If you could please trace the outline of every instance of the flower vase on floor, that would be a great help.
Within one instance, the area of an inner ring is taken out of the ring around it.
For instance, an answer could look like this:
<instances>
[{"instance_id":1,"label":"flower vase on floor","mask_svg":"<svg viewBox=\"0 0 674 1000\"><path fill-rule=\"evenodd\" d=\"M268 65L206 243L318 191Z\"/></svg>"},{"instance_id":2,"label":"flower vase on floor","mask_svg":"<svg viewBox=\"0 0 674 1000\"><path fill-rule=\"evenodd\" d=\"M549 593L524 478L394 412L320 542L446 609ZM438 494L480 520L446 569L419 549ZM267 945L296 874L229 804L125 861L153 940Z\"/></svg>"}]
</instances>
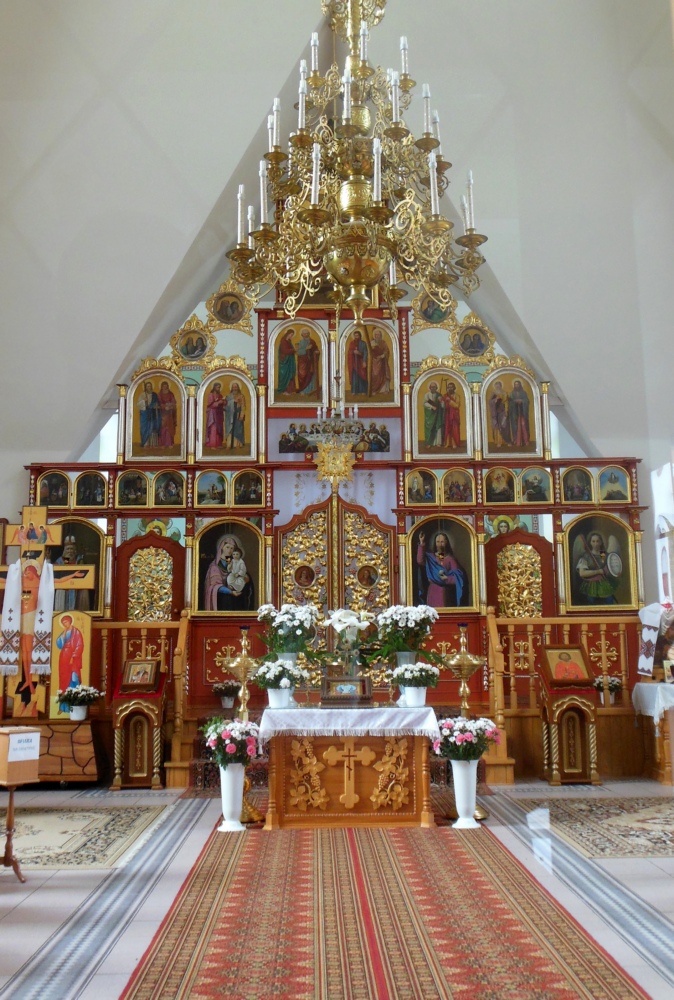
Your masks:
<instances>
[{"instance_id":1,"label":"flower vase on floor","mask_svg":"<svg viewBox=\"0 0 674 1000\"><path fill-rule=\"evenodd\" d=\"M220 766L221 793L223 821L218 828L218 832L236 832L246 830L240 819L242 810L245 766L239 763L233 763L224 767Z\"/></svg>"},{"instance_id":2,"label":"flower vase on floor","mask_svg":"<svg viewBox=\"0 0 674 1000\"><path fill-rule=\"evenodd\" d=\"M88 711L88 705L71 705L69 709L70 721L83 721L87 719Z\"/></svg>"},{"instance_id":3,"label":"flower vase on floor","mask_svg":"<svg viewBox=\"0 0 674 1000\"><path fill-rule=\"evenodd\" d=\"M293 691L293 687L286 687L284 688L271 688L267 689L269 707L272 709L282 709L289 708L291 704L291 699Z\"/></svg>"},{"instance_id":4,"label":"flower vase on floor","mask_svg":"<svg viewBox=\"0 0 674 1000\"><path fill-rule=\"evenodd\" d=\"M404 706L410 708L421 707L425 705L427 688L415 686L406 686L400 689L404 696Z\"/></svg>"},{"instance_id":5,"label":"flower vase on floor","mask_svg":"<svg viewBox=\"0 0 674 1000\"><path fill-rule=\"evenodd\" d=\"M462 829L479 828L480 824L475 820L474 815L476 804L477 780L477 770L478 760L459 760L451 759L455 802L458 817L457 821L452 824L454 828Z\"/></svg>"}]
</instances>

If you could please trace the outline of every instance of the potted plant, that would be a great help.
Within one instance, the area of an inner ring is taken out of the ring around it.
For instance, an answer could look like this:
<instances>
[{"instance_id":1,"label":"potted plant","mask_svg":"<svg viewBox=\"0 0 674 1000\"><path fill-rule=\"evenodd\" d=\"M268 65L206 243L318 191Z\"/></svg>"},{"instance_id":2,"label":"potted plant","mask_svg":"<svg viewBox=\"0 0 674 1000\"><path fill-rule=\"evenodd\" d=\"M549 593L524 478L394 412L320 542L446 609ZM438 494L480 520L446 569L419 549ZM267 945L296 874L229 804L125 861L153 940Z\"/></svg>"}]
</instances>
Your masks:
<instances>
[{"instance_id":1,"label":"potted plant","mask_svg":"<svg viewBox=\"0 0 674 1000\"><path fill-rule=\"evenodd\" d=\"M477 778L477 762L491 745L500 743L500 733L494 722L485 718L474 720L458 717L439 720L440 737L433 742L433 750L437 755L446 757L451 761L453 777L455 800L458 818L453 826L457 828L474 828L480 826L474 818L476 802Z\"/></svg>"},{"instance_id":2,"label":"potted plant","mask_svg":"<svg viewBox=\"0 0 674 1000\"><path fill-rule=\"evenodd\" d=\"M397 665L390 673L391 683L399 685L401 696L397 704L402 707L417 707L425 705L427 687L437 687L440 672L439 668L423 661L417 663L403 664Z\"/></svg>"},{"instance_id":3,"label":"potted plant","mask_svg":"<svg viewBox=\"0 0 674 1000\"><path fill-rule=\"evenodd\" d=\"M593 687L599 692L601 703L605 705L605 689L604 682L607 681L609 696L609 703L613 704L615 700L615 695L622 690L622 682L619 677L612 675L606 675L600 674L593 680Z\"/></svg>"},{"instance_id":4,"label":"potted plant","mask_svg":"<svg viewBox=\"0 0 674 1000\"><path fill-rule=\"evenodd\" d=\"M252 676L251 681L261 688L268 691L269 708L288 708L294 687L303 681L309 679L309 672L288 659L280 659L276 661L263 662Z\"/></svg>"},{"instance_id":5,"label":"potted plant","mask_svg":"<svg viewBox=\"0 0 674 1000\"><path fill-rule=\"evenodd\" d=\"M298 653L307 651L309 644L315 636L320 613L318 608L312 604L299 605L283 604L279 610L269 603L258 608L258 620L267 625L267 633L261 637L268 647L270 659L272 654L283 654L284 659L296 659Z\"/></svg>"},{"instance_id":6,"label":"potted plant","mask_svg":"<svg viewBox=\"0 0 674 1000\"><path fill-rule=\"evenodd\" d=\"M377 631L377 656L383 659L391 659L394 655L399 663L414 663L423 642L430 634L432 626L438 619L438 613L435 608L428 605L411 606L401 605L394 605L379 614L376 619Z\"/></svg>"},{"instance_id":7,"label":"potted plant","mask_svg":"<svg viewBox=\"0 0 674 1000\"><path fill-rule=\"evenodd\" d=\"M259 736L259 727L253 722L214 718L201 729L206 737L206 744L220 769L223 822L217 829L221 832L245 830L240 818L242 809L245 768L247 763L260 757Z\"/></svg>"},{"instance_id":8,"label":"potted plant","mask_svg":"<svg viewBox=\"0 0 674 1000\"><path fill-rule=\"evenodd\" d=\"M56 694L60 711L69 711L71 721L82 721L87 718L88 706L95 703L101 696L102 692L94 687L81 684L69 687L64 690L58 690Z\"/></svg>"},{"instance_id":9,"label":"potted plant","mask_svg":"<svg viewBox=\"0 0 674 1000\"><path fill-rule=\"evenodd\" d=\"M226 680L214 684L212 688L214 695L220 697L223 708L232 708L235 700L239 693L241 685L238 681L232 680Z\"/></svg>"}]
</instances>

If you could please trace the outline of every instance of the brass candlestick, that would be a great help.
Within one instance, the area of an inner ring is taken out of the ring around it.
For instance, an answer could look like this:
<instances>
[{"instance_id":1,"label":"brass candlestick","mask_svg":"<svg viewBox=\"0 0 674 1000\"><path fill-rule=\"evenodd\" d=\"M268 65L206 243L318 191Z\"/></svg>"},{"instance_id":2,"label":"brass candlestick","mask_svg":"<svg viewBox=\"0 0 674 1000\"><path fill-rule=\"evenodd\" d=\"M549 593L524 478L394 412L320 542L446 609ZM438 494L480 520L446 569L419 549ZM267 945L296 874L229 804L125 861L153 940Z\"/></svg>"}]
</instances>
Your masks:
<instances>
[{"instance_id":1,"label":"brass candlestick","mask_svg":"<svg viewBox=\"0 0 674 1000\"><path fill-rule=\"evenodd\" d=\"M469 700L470 690L467 682L471 676L484 666L486 662L486 657L469 653L467 647L467 628L466 624L459 624L460 636L460 650L444 660L446 665L461 682L459 691L461 698L461 717L470 718ZM475 819L483 820L489 815L488 811L478 804L474 813Z\"/></svg>"},{"instance_id":2,"label":"brass candlestick","mask_svg":"<svg viewBox=\"0 0 674 1000\"><path fill-rule=\"evenodd\" d=\"M461 682L459 691L461 699L461 717L470 718L469 700L470 692L467 682L474 673L485 665L486 657L469 653L467 649L467 626L463 624L459 625L460 636L460 651L444 659L445 664Z\"/></svg>"},{"instance_id":3,"label":"brass candlestick","mask_svg":"<svg viewBox=\"0 0 674 1000\"><path fill-rule=\"evenodd\" d=\"M247 706L250 696L247 685L250 678L257 668L259 662L249 655L250 643L248 636L249 627L243 626L241 630L241 653L233 659L224 658L218 665L222 666L241 682L239 718L243 721L249 721L249 716ZM248 799L251 783L250 779L246 773L244 780L244 787L242 809L240 821L244 823L259 822L265 818Z\"/></svg>"}]
</instances>

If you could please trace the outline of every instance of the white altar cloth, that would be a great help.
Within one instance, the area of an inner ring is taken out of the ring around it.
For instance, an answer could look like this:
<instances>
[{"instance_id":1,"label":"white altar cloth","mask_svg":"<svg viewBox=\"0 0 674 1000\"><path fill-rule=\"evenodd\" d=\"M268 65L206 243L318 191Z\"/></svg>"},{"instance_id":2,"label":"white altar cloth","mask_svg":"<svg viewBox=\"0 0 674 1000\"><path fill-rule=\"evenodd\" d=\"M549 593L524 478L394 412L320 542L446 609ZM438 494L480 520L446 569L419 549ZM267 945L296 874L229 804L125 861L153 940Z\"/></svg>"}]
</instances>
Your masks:
<instances>
[{"instance_id":1,"label":"white altar cloth","mask_svg":"<svg viewBox=\"0 0 674 1000\"><path fill-rule=\"evenodd\" d=\"M431 739L437 739L441 736L433 708L427 707L407 708L387 707L367 709L315 708L289 709L265 709L261 721L259 738L264 743L276 735L317 736L425 736Z\"/></svg>"},{"instance_id":2,"label":"white altar cloth","mask_svg":"<svg viewBox=\"0 0 674 1000\"><path fill-rule=\"evenodd\" d=\"M666 711L674 708L674 685L661 683L636 683L632 692L632 702L636 713L653 717L656 727Z\"/></svg>"}]
</instances>

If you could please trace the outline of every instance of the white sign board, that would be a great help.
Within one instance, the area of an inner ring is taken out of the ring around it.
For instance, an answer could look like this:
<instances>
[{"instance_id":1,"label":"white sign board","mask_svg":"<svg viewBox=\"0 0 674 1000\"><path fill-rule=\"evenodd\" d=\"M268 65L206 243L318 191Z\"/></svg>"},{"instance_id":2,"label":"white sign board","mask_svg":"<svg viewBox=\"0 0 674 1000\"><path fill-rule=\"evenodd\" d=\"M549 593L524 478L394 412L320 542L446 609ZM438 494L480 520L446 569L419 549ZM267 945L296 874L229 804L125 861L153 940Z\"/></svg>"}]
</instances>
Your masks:
<instances>
[{"instance_id":1,"label":"white sign board","mask_svg":"<svg viewBox=\"0 0 674 1000\"><path fill-rule=\"evenodd\" d=\"M8 762L12 762L38 759L40 755L40 732L30 732L28 733L13 733L9 734Z\"/></svg>"}]
</instances>

